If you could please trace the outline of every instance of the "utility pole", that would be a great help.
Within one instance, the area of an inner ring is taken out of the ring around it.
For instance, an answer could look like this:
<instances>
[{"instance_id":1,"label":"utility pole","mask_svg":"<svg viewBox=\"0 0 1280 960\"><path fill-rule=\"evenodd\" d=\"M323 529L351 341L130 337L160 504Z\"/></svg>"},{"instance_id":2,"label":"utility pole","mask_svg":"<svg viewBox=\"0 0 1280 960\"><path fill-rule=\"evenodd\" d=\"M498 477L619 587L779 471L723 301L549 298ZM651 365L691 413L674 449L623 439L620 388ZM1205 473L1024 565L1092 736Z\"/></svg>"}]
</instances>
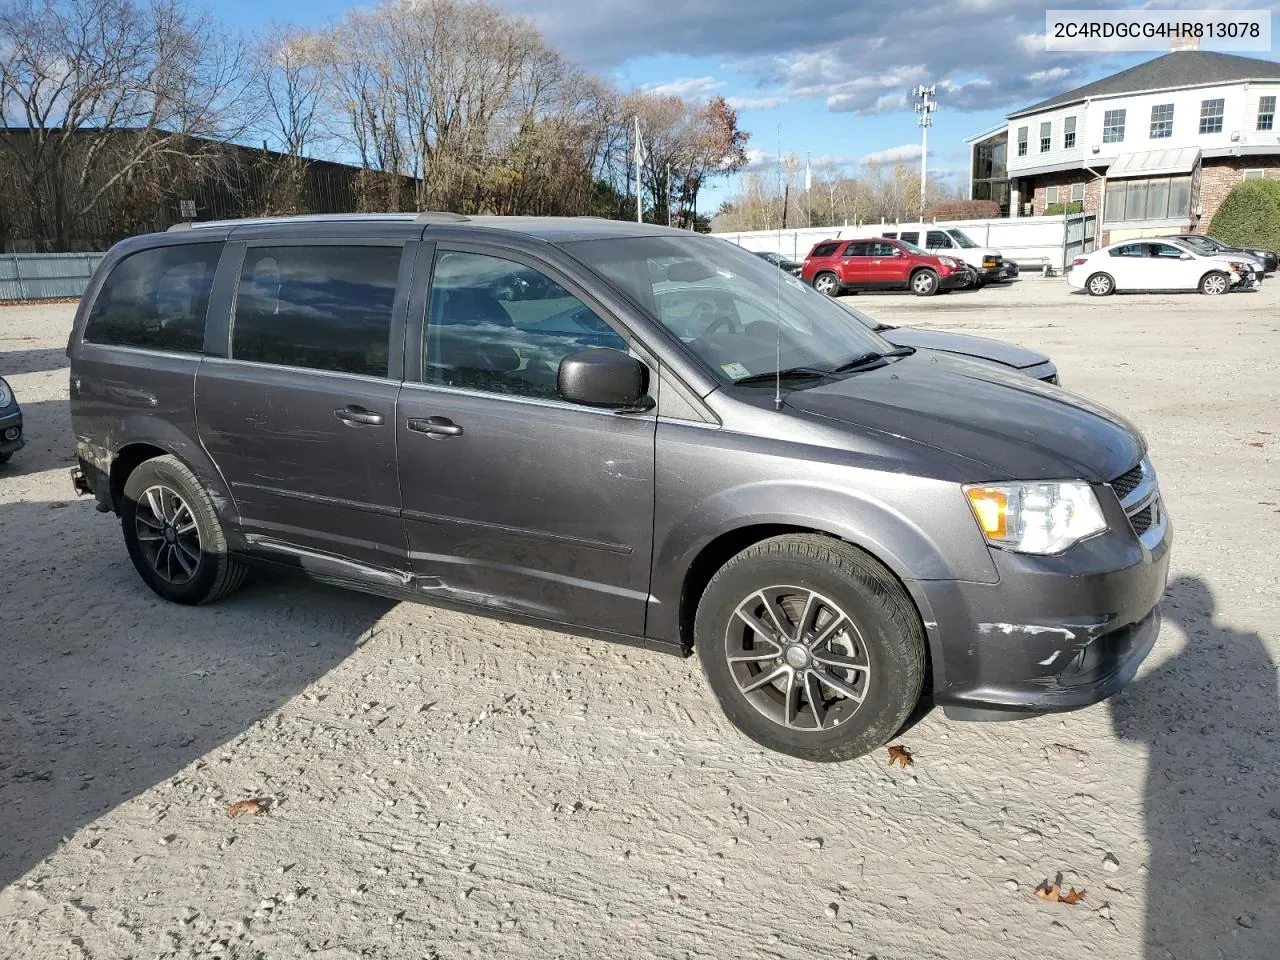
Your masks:
<instances>
[{"instance_id":1,"label":"utility pole","mask_svg":"<svg viewBox=\"0 0 1280 960\"><path fill-rule=\"evenodd\" d=\"M672 227L672 222L671 199L672 195L671 184L671 164L667 162L666 184L668 223L668 227Z\"/></svg>"},{"instance_id":2,"label":"utility pole","mask_svg":"<svg viewBox=\"0 0 1280 960\"><path fill-rule=\"evenodd\" d=\"M926 203L927 183L927 154L928 130L933 122L932 115L939 106L934 98L937 84L927 86L921 85L915 88L911 92L916 101L914 108L918 116L918 124L922 131L921 179L920 188L920 220L923 224Z\"/></svg>"},{"instance_id":3,"label":"utility pole","mask_svg":"<svg viewBox=\"0 0 1280 960\"><path fill-rule=\"evenodd\" d=\"M643 207L641 174L643 159L643 145L641 137L640 119L637 114L634 119L635 137L636 216L637 222L643 222Z\"/></svg>"}]
</instances>

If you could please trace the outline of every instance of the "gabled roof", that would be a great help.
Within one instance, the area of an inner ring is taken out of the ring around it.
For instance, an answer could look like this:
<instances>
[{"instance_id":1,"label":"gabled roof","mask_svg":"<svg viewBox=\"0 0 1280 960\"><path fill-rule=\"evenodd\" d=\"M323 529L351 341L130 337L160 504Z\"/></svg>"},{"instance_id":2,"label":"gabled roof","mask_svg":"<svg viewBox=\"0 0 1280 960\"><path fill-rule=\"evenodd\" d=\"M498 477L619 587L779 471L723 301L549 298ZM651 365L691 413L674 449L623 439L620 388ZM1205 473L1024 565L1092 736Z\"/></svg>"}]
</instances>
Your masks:
<instances>
[{"instance_id":1,"label":"gabled roof","mask_svg":"<svg viewBox=\"0 0 1280 960\"><path fill-rule=\"evenodd\" d=\"M1202 50L1183 50L1170 53L1009 114L1008 120L1091 98L1203 85L1261 80L1280 80L1280 62Z\"/></svg>"}]
</instances>

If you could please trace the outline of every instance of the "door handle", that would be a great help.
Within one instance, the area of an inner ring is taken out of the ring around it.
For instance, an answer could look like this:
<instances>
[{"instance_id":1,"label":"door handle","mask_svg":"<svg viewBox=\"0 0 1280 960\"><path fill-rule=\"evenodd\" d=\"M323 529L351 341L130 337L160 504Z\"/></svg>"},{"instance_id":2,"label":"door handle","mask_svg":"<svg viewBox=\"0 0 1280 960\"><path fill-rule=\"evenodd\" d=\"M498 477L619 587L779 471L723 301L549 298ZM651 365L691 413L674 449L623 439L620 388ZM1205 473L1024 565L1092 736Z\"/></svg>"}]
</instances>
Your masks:
<instances>
[{"instance_id":1,"label":"door handle","mask_svg":"<svg viewBox=\"0 0 1280 960\"><path fill-rule=\"evenodd\" d=\"M423 433L436 438L445 438L463 435L463 428L446 417L433 416L428 418L410 419L406 422L408 429L415 432Z\"/></svg>"},{"instance_id":2,"label":"door handle","mask_svg":"<svg viewBox=\"0 0 1280 960\"><path fill-rule=\"evenodd\" d=\"M368 410L358 405L353 404L335 410L334 414L337 419L349 425L366 425L375 426L383 424L384 420L383 415Z\"/></svg>"}]
</instances>

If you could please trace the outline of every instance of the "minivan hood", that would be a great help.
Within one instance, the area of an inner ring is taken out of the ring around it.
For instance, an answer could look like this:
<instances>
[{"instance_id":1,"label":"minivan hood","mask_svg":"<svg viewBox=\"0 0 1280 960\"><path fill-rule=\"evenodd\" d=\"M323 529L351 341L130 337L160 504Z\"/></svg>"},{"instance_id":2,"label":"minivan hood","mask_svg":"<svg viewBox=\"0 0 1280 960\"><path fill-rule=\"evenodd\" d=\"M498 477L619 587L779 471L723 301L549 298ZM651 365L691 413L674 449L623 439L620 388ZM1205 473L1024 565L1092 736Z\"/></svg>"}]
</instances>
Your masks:
<instances>
[{"instance_id":1,"label":"minivan hood","mask_svg":"<svg viewBox=\"0 0 1280 960\"><path fill-rule=\"evenodd\" d=\"M786 407L915 441L984 464L1007 479L1078 479L1105 483L1130 469L1141 458L1146 444L1135 427L1118 414L1077 395L1013 371L944 354L921 352L879 368L788 394Z\"/></svg>"},{"instance_id":2,"label":"minivan hood","mask_svg":"<svg viewBox=\"0 0 1280 960\"><path fill-rule=\"evenodd\" d=\"M993 339L962 334L914 328L893 328L878 331L883 338L897 346L909 346L994 361L1014 368L1023 369L1047 363L1050 358L1035 351L1013 344Z\"/></svg>"}]
</instances>

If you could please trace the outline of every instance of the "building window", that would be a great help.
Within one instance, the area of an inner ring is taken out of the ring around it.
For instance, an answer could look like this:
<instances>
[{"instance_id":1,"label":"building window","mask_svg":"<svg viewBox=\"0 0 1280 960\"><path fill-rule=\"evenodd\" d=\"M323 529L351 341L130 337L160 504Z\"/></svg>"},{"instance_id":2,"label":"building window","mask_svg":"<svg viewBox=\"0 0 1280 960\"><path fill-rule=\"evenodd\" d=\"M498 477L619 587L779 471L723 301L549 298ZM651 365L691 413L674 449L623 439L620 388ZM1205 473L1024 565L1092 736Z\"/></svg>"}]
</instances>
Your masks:
<instances>
[{"instance_id":1,"label":"building window","mask_svg":"<svg viewBox=\"0 0 1280 960\"><path fill-rule=\"evenodd\" d=\"M1029 128L1025 126L1018 128L1017 135L1017 154L1019 157L1027 155L1028 150L1028 140Z\"/></svg>"},{"instance_id":2,"label":"building window","mask_svg":"<svg viewBox=\"0 0 1280 960\"><path fill-rule=\"evenodd\" d=\"M1150 139L1163 139L1172 137L1174 104L1161 104L1152 106L1151 110L1150 133Z\"/></svg>"},{"instance_id":3,"label":"building window","mask_svg":"<svg viewBox=\"0 0 1280 960\"><path fill-rule=\"evenodd\" d=\"M1048 152L1051 148L1052 126L1052 122L1043 122L1040 126L1040 153Z\"/></svg>"},{"instance_id":4,"label":"building window","mask_svg":"<svg viewBox=\"0 0 1280 960\"><path fill-rule=\"evenodd\" d=\"M1104 220L1109 223L1151 220L1185 219L1190 216L1192 181L1190 174L1180 176L1108 181L1104 206Z\"/></svg>"},{"instance_id":5,"label":"building window","mask_svg":"<svg viewBox=\"0 0 1280 960\"><path fill-rule=\"evenodd\" d=\"M1277 99L1276 95L1268 95L1259 98L1257 121L1257 131L1271 131L1274 126L1274 121Z\"/></svg>"},{"instance_id":6,"label":"building window","mask_svg":"<svg viewBox=\"0 0 1280 960\"><path fill-rule=\"evenodd\" d=\"M1265 175L1264 169L1248 169L1243 171L1243 180L1259 179L1263 179Z\"/></svg>"},{"instance_id":7,"label":"building window","mask_svg":"<svg viewBox=\"0 0 1280 960\"><path fill-rule=\"evenodd\" d=\"M1124 141L1126 109L1106 110L1104 116L1103 132L1102 139L1104 143L1118 143Z\"/></svg>"},{"instance_id":8,"label":"building window","mask_svg":"<svg viewBox=\"0 0 1280 960\"><path fill-rule=\"evenodd\" d=\"M1069 117L1064 120L1063 149L1069 150L1074 148L1076 140L1076 117Z\"/></svg>"},{"instance_id":9,"label":"building window","mask_svg":"<svg viewBox=\"0 0 1280 960\"><path fill-rule=\"evenodd\" d=\"M1199 128L1199 134L1214 134L1219 133L1223 130L1224 98L1215 99L1202 101Z\"/></svg>"},{"instance_id":10,"label":"building window","mask_svg":"<svg viewBox=\"0 0 1280 960\"><path fill-rule=\"evenodd\" d=\"M1058 201L1059 187L1056 185L1051 185L1046 187L1046 193L1045 195L1046 205L1056 204Z\"/></svg>"},{"instance_id":11,"label":"building window","mask_svg":"<svg viewBox=\"0 0 1280 960\"><path fill-rule=\"evenodd\" d=\"M1084 200L1085 192L1085 183L1076 183L1071 186L1071 192L1070 196L1072 201L1077 202L1081 202Z\"/></svg>"}]
</instances>

